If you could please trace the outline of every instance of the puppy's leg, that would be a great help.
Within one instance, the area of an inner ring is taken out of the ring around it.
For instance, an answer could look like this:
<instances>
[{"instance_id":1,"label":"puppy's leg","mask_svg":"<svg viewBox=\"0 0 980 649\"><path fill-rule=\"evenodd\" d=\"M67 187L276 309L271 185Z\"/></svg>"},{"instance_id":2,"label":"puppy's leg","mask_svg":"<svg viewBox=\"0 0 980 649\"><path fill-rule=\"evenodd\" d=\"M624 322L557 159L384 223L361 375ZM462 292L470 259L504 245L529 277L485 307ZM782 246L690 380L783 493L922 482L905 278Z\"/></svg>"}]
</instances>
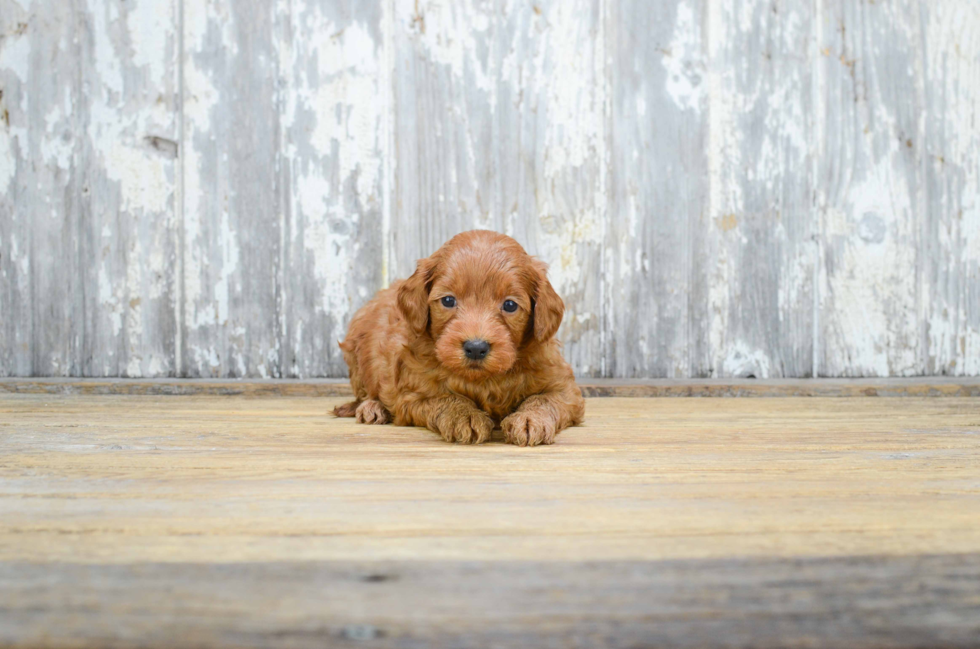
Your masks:
<instances>
[{"instance_id":1,"label":"puppy's leg","mask_svg":"<svg viewBox=\"0 0 980 649\"><path fill-rule=\"evenodd\" d=\"M521 446L531 446L554 443L556 435L563 429L581 422L584 416L584 400L578 387L572 384L557 391L544 393L532 396L525 400L515 412L502 420L501 426L506 442Z\"/></svg>"},{"instance_id":2,"label":"puppy's leg","mask_svg":"<svg viewBox=\"0 0 980 649\"><path fill-rule=\"evenodd\" d=\"M382 402L372 399L367 399L359 404L356 409L356 418L359 423L370 424L387 424L390 420L390 416L388 412L381 403Z\"/></svg>"},{"instance_id":3,"label":"puppy's leg","mask_svg":"<svg viewBox=\"0 0 980 649\"><path fill-rule=\"evenodd\" d=\"M478 409L472 402L458 396L448 396L404 403L399 409L399 423L422 425L439 434L447 441L468 444L479 444L489 440L494 426L493 420L484 412Z\"/></svg>"},{"instance_id":4,"label":"puppy's leg","mask_svg":"<svg viewBox=\"0 0 980 649\"><path fill-rule=\"evenodd\" d=\"M361 380L361 376L356 345L358 336L349 334L347 340L339 344L349 371L350 382L355 398L354 400L334 408L333 414L338 417L358 417L358 421L361 421L358 412L359 407L367 398L367 391Z\"/></svg>"},{"instance_id":5,"label":"puppy's leg","mask_svg":"<svg viewBox=\"0 0 980 649\"><path fill-rule=\"evenodd\" d=\"M341 405L334 408L333 413L336 417L354 417L361 401L355 400Z\"/></svg>"}]
</instances>

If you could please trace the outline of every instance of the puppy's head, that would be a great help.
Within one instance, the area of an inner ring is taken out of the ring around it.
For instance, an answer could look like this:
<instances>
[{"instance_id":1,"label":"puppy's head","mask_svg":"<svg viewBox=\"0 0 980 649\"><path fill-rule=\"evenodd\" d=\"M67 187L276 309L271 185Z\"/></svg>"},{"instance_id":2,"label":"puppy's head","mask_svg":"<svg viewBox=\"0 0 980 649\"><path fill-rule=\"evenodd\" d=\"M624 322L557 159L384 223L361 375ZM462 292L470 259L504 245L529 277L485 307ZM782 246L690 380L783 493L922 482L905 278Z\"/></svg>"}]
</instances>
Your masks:
<instances>
[{"instance_id":1,"label":"puppy's head","mask_svg":"<svg viewBox=\"0 0 980 649\"><path fill-rule=\"evenodd\" d=\"M398 304L403 316L419 336L432 336L438 361L449 370L469 380L476 380L510 370L523 350L537 342L543 342L554 336L563 318L564 304L547 279L545 264L530 257L518 243L510 237L489 231L472 231L457 235L430 257L419 261L415 273L399 287Z\"/></svg>"}]
</instances>

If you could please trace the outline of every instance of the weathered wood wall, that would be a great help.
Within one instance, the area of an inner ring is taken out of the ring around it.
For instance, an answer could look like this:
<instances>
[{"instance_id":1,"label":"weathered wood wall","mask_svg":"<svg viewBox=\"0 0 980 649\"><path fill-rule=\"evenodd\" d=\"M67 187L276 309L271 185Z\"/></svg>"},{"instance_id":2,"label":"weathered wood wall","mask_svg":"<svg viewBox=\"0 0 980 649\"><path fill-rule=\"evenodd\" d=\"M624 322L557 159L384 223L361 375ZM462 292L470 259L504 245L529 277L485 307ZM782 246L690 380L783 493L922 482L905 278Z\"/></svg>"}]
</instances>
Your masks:
<instances>
[{"instance_id":1,"label":"weathered wood wall","mask_svg":"<svg viewBox=\"0 0 980 649\"><path fill-rule=\"evenodd\" d=\"M353 311L457 231L482 226L510 233L551 264L551 278L567 301L566 353L580 375L622 377L980 375L980 5L972 0L460 0L0 0L0 375L179 376L340 376L346 371L336 345Z\"/></svg>"}]
</instances>

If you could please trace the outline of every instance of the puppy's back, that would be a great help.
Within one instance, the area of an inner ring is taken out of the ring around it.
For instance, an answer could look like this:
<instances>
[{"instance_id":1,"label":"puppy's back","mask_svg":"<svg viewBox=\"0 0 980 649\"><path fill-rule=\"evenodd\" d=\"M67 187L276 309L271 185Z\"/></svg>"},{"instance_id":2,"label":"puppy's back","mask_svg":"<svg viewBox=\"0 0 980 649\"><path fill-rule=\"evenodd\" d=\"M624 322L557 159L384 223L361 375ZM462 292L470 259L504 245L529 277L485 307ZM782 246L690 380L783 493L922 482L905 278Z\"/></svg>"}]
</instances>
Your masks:
<instances>
[{"instance_id":1,"label":"puppy's back","mask_svg":"<svg viewBox=\"0 0 980 649\"><path fill-rule=\"evenodd\" d=\"M380 382L386 374L392 360L391 355L404 345L403 320L397 305L397 290L402 281L398 281L390 287L379 291L375 297L356 312L349 325L347 335L340 346L349 369L352 387L358 400L377 398L381 389Z\"/></svg>"}]
</instances>

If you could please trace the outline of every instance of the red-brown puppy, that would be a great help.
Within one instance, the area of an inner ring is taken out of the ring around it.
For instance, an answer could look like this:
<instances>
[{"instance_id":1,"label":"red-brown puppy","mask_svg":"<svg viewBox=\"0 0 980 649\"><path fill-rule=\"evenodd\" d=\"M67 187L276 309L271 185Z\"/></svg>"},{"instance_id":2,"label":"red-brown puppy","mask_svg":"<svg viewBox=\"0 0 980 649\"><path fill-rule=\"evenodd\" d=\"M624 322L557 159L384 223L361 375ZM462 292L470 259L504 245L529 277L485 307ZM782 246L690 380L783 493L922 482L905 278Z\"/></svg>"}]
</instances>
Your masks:
<instances>
[{"instance_id":1,"label":"red-brown puppy","mask_svg":"<svg viewBox=\"0 0 980 649\"><path fill-rule=\"evenodd\" d=\"M583 420L585 404L570 367L561 355L555 335L564 314L564 304L547 279L546 265L530 257L514 239L491 231L472 231L457 235L427 259L420 260L413 276L382 291L353 317L345 341L340 345L349 369L356 400L334 409L337 416L355 417L361 423L426 426L450 442L479 443L487 441L499 423L507 442L523 446L553 443L558 432Z\"/></svg>"}]
</instances>

